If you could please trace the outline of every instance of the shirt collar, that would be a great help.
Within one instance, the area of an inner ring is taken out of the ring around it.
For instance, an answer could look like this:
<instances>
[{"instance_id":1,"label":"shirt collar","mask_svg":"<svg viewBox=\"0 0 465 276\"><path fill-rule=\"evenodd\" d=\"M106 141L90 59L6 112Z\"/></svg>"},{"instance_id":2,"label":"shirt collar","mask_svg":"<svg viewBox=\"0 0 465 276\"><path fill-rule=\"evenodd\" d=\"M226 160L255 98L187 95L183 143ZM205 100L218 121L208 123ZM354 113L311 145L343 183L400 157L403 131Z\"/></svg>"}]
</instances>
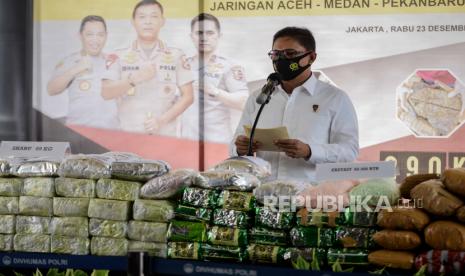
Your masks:
<instances>
[{"instance_id":1,"label":"shirt collar","mask_svg":"<svg viewBox=\"0 0 465 276\"><path fill-rule=\"evenodd\" d=\"M312 96L316 95L315 94L317 83L317 78L316 78L314 73L312 72L311 76L300 86L295 88L293 93L300 90L304 91L308 93ZM286 93L282 87L280 85L280 89L286 94Z\"/></svg>"}]
</instances>

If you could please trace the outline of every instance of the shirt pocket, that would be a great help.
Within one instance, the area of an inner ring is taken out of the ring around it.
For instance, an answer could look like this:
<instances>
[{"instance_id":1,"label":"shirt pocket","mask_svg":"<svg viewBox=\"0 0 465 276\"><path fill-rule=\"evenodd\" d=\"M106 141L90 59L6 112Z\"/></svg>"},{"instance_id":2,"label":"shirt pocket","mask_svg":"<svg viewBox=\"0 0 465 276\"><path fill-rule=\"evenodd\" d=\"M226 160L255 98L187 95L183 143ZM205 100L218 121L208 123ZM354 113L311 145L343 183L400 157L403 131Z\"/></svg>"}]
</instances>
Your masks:
<instances>
[{"instance_id":1,"label":"shirt pocket","mask_svg":"<svg viewBox=\"0 0 465 276\"><path fill-rule=\"evenodd\" d=\"M298 123L294 126L294 130L296 134L296 138L306 143L329 143L329 136L331 121L331 117L328 115L311 112L311 113L306 114L298 117L296 121Z\"/></svg>"}]
</instances>

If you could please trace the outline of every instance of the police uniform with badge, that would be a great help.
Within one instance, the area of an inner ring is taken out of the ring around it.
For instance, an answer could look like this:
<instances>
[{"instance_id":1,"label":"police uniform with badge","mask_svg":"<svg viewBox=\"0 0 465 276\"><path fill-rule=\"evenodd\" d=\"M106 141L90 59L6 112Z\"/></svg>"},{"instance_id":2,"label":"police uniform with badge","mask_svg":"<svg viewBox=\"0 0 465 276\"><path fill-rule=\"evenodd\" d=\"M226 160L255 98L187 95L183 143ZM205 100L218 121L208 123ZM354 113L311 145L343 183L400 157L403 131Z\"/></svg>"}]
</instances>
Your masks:
<instances>
[{"instance_id":1,"label":"police uniform with badge","mask_svg":"<svg viewBox=\"0 0 465 276\"><path fill-rule=\"evenodd\" d=\"M144 123L147 119L160 117L162 115L172 107L180 95L178 87L185 85L193 80L192 73L183 53L180 49L167 47L160 39L149 57L146 53L135 40L130 47L122 49L116 51L117 60L109 64L105 79L111 80L128 79L130 75L140 70L143 64L150 62L156 66L156 70L155 77L147 81L136 85L127 91L123 96L118 99L118 116L120 121L120 125L123 130L133 132L145 132ZM179 132L179 123L177 119L166 124L159 130L157 134L172 136L178 136Z\"/></svg>"},{"instance_id":2,"label":"police uniform with badge","mask_svg":"<svg viewBox=\"0 0 465 276\"><path fill-rule=\"evenodd\" d=\"M102 82L102 78L106 71L106 64L107 56L102 54L98 56L88 56L92 64L92 68L81 73L74 78L69 84L67 88L68 92L69 103L68 112L66 120L66 124L84 125L94 127L115 129L119 127L116 102L113 100L106 100L101 97ZM83 51L72 54L65 58L56 65L52 78L59 76L79 63L81 59L86 56Z\"/></svg>"},{"instance_id":3,"label":"police uniform with badge","mask_svg":"<svg viewBox=\"0 0 465 276\"><path fill-rule=\"evenodd\" d=\"M196 78L194 82L194 87L198 87L199 75L203 73L205 87L210 85L230 93L244 93L248 96L248 89L243 67L236 64L229 59L214 53L205 64L205 68L199 68L199 60L197 55L188 59ZM206 141L222 143L229 143L232 136L232 130L236 127L231 125L231 108L227 106L218 99L216 94L211 94L205 93L204 102L204 136ZM199 91L194 91L194 103L183 113L182 120L182 131L183 137L191 139L199 139Z\"/></svg>"}]
</instances>

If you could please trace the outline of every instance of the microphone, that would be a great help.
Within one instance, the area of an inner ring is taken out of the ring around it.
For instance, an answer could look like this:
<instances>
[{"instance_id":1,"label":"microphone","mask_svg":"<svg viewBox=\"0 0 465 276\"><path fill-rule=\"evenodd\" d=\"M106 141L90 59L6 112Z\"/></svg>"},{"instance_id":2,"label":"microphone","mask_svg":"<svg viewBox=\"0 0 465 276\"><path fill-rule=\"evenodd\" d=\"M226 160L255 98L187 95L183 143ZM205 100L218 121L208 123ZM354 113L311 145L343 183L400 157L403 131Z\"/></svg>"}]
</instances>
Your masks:
<instances>
[{"instance_id":1,"label":"microphone","mask_svg":"<svg viewBox=\"0 0 465 276\"><path fill-rule=\"evenodd\" d=\"M274 88L280 84L281 84L281 76L277 73L272 73L268 76L266 84L262 87L261 92L257 97L256 99L256 103L258 104L262 104L266 103L268 99L270 94L276 89Z\"/></svg>"}]
</instances>

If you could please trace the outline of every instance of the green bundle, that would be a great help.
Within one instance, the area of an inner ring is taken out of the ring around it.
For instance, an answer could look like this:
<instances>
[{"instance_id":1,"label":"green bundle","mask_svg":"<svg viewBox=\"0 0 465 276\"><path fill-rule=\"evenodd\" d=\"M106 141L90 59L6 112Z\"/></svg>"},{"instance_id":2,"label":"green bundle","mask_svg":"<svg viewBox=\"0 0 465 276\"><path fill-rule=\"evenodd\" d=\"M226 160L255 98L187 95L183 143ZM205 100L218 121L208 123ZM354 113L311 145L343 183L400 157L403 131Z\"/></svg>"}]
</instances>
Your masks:
<instances>
[{"instance_id":1,"label":"green bundle","mask_svg":"<svg viewBox=\"0 0 465 276\"><path fill-rule=\"evenodd\" d=\"M254 262L261 263L274 263L274 264L283 262L285 260L285 256L287 252L286 248L278 246L264 245L254 244L250 244L247 248L248 255L251 262L256 263Z\"/></svg>"},{"instance_id":2,"label":"green bundle","mask_svg":"<svg viewBox=\"0 0 465 276\"><path fill-rule=\"evenodd\" d=\"M50 227L51 219L50 217L28 216L17 216L16 219L16 233L21 234L49 234L50 232Z\"/></svg>"},{"instance_id":3,"label":"green bundle","mask_svg":"<svg viewBox=\"0 0 465 276\"><path fill-rule=\"evenodd\" d=\"M215 190L211 190L191 187L186 187L183 192L181 203L186 205L207 208L214 208L217 204L219 192Z\"/></svg>"},{"instance_id":4,"label":"green bundle","mask_svg":"<svg viewBox=\"0 0 465 276\"><path fill-rule=\"evenodd\" d=\"M233 191L223 190L220 194L218 200L218 207L225 209L230 209L242 211L249 211L254 209L256 204L255 198L252 193Z\"/></svg>"},{"instance_id":5,"label":"green bundle","mask_svg":"<svg viewBox=\"0 0 465 276\"><path fill-rule=\"evenodd\" d=\"M373 236L376 230L368 228L344 227L338 227L335 232L335 244L341 247L348 248L374 248L375 244L373 240Z\"/></svg>"},{"instance_id":6,"label":"green bundle","mask_svg":"<svg viewBox=\"0 0 465 276\"><path fill-rule=\"evenodd\" d=\"M18 214L19 210L19 198L17 197L0 197L0 215L11 215Z\"/></svg>"},{"instance_id":7,"label":"green bundle","mask_svg":"<svg viewBox=\"0 0 465 276\"><path fill-rule=\"evenodd\" d=\"M125 238L127 234L128 228L127 222L119 221L106 220L91 218L89 221L89 234L92 236L104 237L115 238Z\"/></svg>"},{"instance_id":8,"label":"green bundle","mask_svg":"<svg viewBox=\"0 0 465 276\"><path fill-rule=\"evenodd\" d=\"M88 237L89 234L88 229L89 229L88 224L88 217L53 217L50 224L50 234L60 236L83 237Z\"/></svg>"},{"instance_id":9,"label":"green bundle","mask_svg":"<svg viewBox=\"0 0 465 276\"><path fill-rule=\"evenodd\" d=\"M51 235L51 253L64 254L81 255L85 255L89 254L89 248L90 242L87 237L77 237L65 236Z\"/></svg>"},{"instance_id":10,"label":"green bundle","mask_svg":"<svg viewBox=\"0 0 465 276\"><path fill-rule=\"evenodd\" d=\"M86 179L66 178L61 177L55 179L55 191L58 196L68 197L85 198L95 198L95 180L90 179Z\"/></svg>"},{"instance_id":11,"label":"green bundle","mask_svg":"<svg viewBox=\"0 0 465 276\"><path fill-rule=\"evenodd\" d=\"M129 245L128 250L130 252L134 251L135 252L147 252L149 256L152 256L162 258L167 258L167 244L165 243L145 242L139 241L129 241Z\"/></svg>"},{"instance_id":12,"label":"green bundle","mask_svg":"<svg viewBox=\"0 0 465 276\"><path fill-rule=\"evenodd\" d=\"M15 232L15 216L13 215L0 215L0 234L14 234Z\"/></svg>"},{"instance_id":13,"label":"green bundle","mask_svg":"<svg viewBox=\"0 0 465 276\"><path fill-rule=\"evenodd\" d=\"M24 179L24 181L22 189L22 194L20 194L24 196L47 197L53 197L55 193L54 180L54 178L42 177L31 177L33 178L28 178Z\"/></svg>"},{"instance_id":14,"label":"green bundle","mask_svg":"<svg viewBox=\"0 0 465 276\"><path fill-rule=\"evenodd\" d=\"M129 221L128 226L128 235L129 239L140 241L149 242L154 242L163 243L167 241L167 224L165 223L152 222L136 221Z\"/></svg>"},{"instance_id":15,"label":"green bundle","mask_svg":"<svg viewBox=\"0 0 465 276\"><path fill-rule=\"evenodd\" d=\"M45 217L53 215L53 198L38 197L24 196L19 196L19 214L23 215L36 216L41 216Z\"/></svg>"},{"instance_id":16,"label":"green bundle","mask_svg":"<svg viewBox=\"0 0 465 276\"><path fill-rule=\"evenodd\" d=\"M167 222L174 218L174 212L175 204L169 201L165 200L149 200L137 199L134 204L133 209L133 218L136 220L140 220L156 222Z\"/></svg>"},{"instance_id":17,"label":"green bundle","mask_svg":"<svg viewBox=\"0 0 465 276\"><path fill-rule=\"evenodd\" d=\"M241 227L246 228L249 224L250 219L249 215L245 212L238 211L234 210L220 209L216 209L213 213L213 221L215 225L234 227L243 228Z\"/></svg>"},{"instance_id":18,"label":"green bundle","mask_svg":"<svg viewBox=\"0 0 465 276\"><path fill-rule=\"evenodd\" d=\"M0 196L12 197L16 197L21 195L21 192L23 183L23 179L19 178L0 178Z\"/></svg>"},{"instance_id":19,"label":"green bundle","mask_svg":"<svg viewBox=\"0 0 465 276\"><path fill-rule=\"evenodd\" d=\"M248 241L247 236L247 230L245 229L233 228L217 226L213 226L208 230L207 237L209 243L215 245L233 246L237 246L241 247L247 245Z\"/></svg>"},{"instance_id":20,"label":"green bundle","mask_svg":"<svg viewBox=\"0 0 465 276\"><path fill-rule=\"evenodd\" d=\"M0 251L13 251L13 245L14 235L8 235L0 234Z\"/></svg>"},{"instance_id":21,"label":"green bundle","mask_svg":"<svg viewBox=\"0 0 465 276\"><path fill-rule=\"evenodd\" d=\"M109 220L125 221L128 219L130 207L130 202L126 201L111 200L103 199L90 199L89 207L88 212L88 217Z\"/></svg>"},{"instance_id":22,"label":"green bundle","mask_svg":"<svg viewBox=\"0 0 465 276\"><path fill-rule=\"evenodd\" d=\"M57 197L53 197L53 216L72 217L88 217L88 213L90 198L73 198Z\"/></svg>"},{"instance_id":23,"label":"green bundle","mask_svg":"<svg viewBox=\"0 0 465 276\"><path fill-rule=\"evenodd\" d=\"M346 248L342 249L334 249L330 248L332 249L328 249L327 260L329 265L339 262L340 264L351 265L368 265L368 256L369 252L367 250L359 249L350 249Z\"/></svg>"},{"instance_id":24,"label":"green bundle","mask_svg":"<svg viewBox=\"0 0 465 276\"><path fill-rule=\"evenodd\" d=\"M15 251L30 252L45 253L50 253L50 235L40 234L15 234L13 243Z\"/></svg>"},{"instance_id":25,"label":"green bundle","mask_svg":"<svg viewBox=\"0 0 465 276\"><path fill-rule=\"evenodd\" d=\"M91 243L91 255L108 256L126 256L128 249L128 240L120 238L93 237L92 236Z\"/></svg>"},{"instance_id":26,"label":"green bundle","mask_svg":"<svg viewBox=\"0 0 465 276\"><path fill-rule=\"evenodd\" d=\"M196 242L169 242L168 245L168 252L167 254L169 258L178 259L184 259L197 260L201 259L201 244Z\"/></svg>"},{"instance_id":27,"label":"green bundle","mask_svg":"<svg viewBox=\"0 0 465 276\"><path fill-rule=\"evenodd\" d=\"M128 201L133 201L139 198L139 194L141 185L139 182L111 179L99 179L96 184L96 193L98 198L110 199Z\"/></svg>"},{"instance_id":28,"label":"green bundle","mask_svg":"<svg viewBox=\"0 0 465 276\"><path fill-rule=\"evenodd\" d=\"M215 245L205 244L202 246L202 250L201 254L204 261L225 261L242 262L247 259L247 255L245 251L240 247L235 247Z\"/></svg>"},{"instance_id":29,"label":"green bundle","mask_svg":"<svg viewBox=\"0 0 465 276\"><path fill-rule=\"evenodd\" d=\"M293 245L297 247L332 247L334 242L334 231L330 228L323 228L311 226L309 227L303 227L299 226L294 228L290 232L290 238Z\"/></svg>"},{"instance_id":30,"label":"green bundle","mask_svg":"<svg viewBox=\"0 0 465 276\"><path fill-rule=\"evenodd\" d=\"M257 227L254 227L249 230L249 239L251 243L269 245L287 245L288 243L288 234L287 232L283 230L279 230L269 229Z\"/></svg>"},{"instance_id":31,"label":"green bundle","mask_svg":"<svg viewBox=\"0 0 465 276\"><path fill-rule=\"evenodd\" d=\"M255 220L256 226L262 227L266 227L274 229L281 229L285 230L290 229L294 226L295 214L291 212L274 212L267 208L261 207L256 208L256 213Z\"/></svg>"},{"instance_id":32,"label":"green bundle","mask_svg":"<svg viewBox=\"0 0 465 276\"><path fill-rule=\"evenodd\" d=\"M208 223L211 221L212 213L213 213L211 209L194 207L183 205L178 205L175 210L175 217L180 220L195 221L202 221Z\"/></svg>"},{"instance_id":33,"label":"green bundle","mask_svg":"<svg viewBox=\"0 0 465 276\"><path fill-rule=\"evenodd\" d=\"M207 227L205 223L201 222L179 221L173 220L170 224L168 230L167 236L169 241L180 242L206 242L206 235Z\"/></svg>"},{"instance_id":34,"label":"green bundle","mask_svg":"<svg viewBox=\"0 0 465 276\"><path fill-rule=\"evenodd\" d=\"M350 208L346 208L344 212L344 220L345 224L352 226L373 227L377 225L377 214L376 212L358 211L354 211L354 210Z\"/></svg>"}]
</instances>

